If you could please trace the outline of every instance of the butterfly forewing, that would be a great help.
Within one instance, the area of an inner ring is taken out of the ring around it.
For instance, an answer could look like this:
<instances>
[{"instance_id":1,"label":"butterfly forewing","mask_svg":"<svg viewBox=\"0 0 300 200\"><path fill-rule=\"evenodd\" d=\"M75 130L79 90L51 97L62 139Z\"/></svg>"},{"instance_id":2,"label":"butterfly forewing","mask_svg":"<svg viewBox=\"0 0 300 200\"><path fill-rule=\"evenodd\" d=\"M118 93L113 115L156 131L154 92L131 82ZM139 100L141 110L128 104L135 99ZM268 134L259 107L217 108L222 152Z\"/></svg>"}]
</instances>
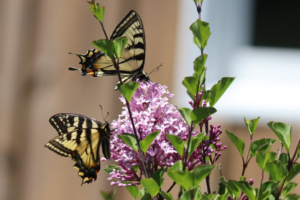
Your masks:
<instances>
[{"instance_id":1,"label":"butterfly forewing","mask_svg":"<svg viewBox=\"0 0 300 200\"><path fill-rule=\"evenodd\" d=\"M105 152L110 151L109 147L110 143L110 131L108 123L102 124L98 121L92 118L87 117L82 115L62 113L61 114L57 114L50 118L50 122L52 126L56 129L59 135L48 142L45 146L51 150L63 156L68 156L72 158L76 164L73 166L79 170L79 176L81 176L83 180L83 183L90 183L92 180L97 178L97 173L100 169L100 163L99 148L101 143L105 142ZM109 158L107 153L103 155L107 158Z\"/></svg>"}]
</instances>

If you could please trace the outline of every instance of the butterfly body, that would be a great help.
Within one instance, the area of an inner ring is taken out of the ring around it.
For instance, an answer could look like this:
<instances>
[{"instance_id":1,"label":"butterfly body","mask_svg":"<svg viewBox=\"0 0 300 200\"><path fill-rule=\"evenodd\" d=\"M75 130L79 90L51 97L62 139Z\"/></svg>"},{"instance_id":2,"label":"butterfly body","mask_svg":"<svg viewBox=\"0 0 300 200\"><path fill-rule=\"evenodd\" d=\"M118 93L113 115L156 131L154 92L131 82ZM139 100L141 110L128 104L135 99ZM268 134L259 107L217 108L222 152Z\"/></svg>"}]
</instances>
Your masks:
<instances>
[{"instance_id":1,"label":"butterfly body","mask_svg":"<svg viewBox=\"0 0 300 200\"><path fill-rule=\"evenodd\" d=\"M126 36L128 38L128 42L125 46L120 58L117 60L119 65L119 71L121 76L123 77L122 82L134 81L137 79L144 81L149 81L149 78L146 72L143 71L145 60L145 39L144 28L140 16L134 11L130 11L127 15L118 25L111 36L110 40L112 41L117 38ZM95 49L92 49L87 51L85 55L80 54L76 54L80 59L81 69L75 68L69 68L69 70L80 70L82 75L90 74L90 75L95 77L104 76L117 76L117 72L115 68L111 59L103 52Z\"/></svg>"},{"instance_id":2,"label":"butterfly body","mask_svg":"<svg viewBox=\"0 0 300 200\"><path fill-rule=\"evenodd\" d=\"M50 118L50 124L58 131L58 136L50 140L45 146L59 155L67 157L71 157L75 163L74 167L79 170L78 174L83 178L82 183L89 183L97 179L97 174L100 169L100 162L99 149L101 144L104 157L108 159L110 158L110 132L109 123L107 122L103 124L95 119L81 115L69 113L61 113L55 115Z\"/></svg>"}]
</instances>

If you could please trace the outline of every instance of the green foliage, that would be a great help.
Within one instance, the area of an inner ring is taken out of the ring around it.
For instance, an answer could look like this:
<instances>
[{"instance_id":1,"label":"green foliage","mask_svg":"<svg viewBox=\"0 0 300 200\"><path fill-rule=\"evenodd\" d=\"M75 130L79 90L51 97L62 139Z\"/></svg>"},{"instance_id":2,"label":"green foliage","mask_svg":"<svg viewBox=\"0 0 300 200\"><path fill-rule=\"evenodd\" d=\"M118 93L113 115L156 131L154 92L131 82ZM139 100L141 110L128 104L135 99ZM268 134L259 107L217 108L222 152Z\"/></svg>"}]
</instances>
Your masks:
<instances>
[{"instance_id":1,"label":"green foliage","mask_svg":"<svg viewBox=\"0 0 300 200\"><path fill-rule=\"evenodd\" d=\"M225 92L227 89L231 84L233 82L235 78L229 77L223 77L218 83L213 86L209 92L209 105L213 107Z\"/></svg>"},{"instance_id":2,"label":"green foliage","mask_svg":"<svg viewBox=\"0 0 300 200\"><path fill-rule=\"evenodd\" d=\"M188 92L192 100L194 100L195 96L196 92L197 93L197 89L199 77L195 77L193 76L191 77L185 77L182 83L187 89ZM199 93L201 91L199 90L198 90Z\"/></svg>"},{"instance_id":3,"label":"green foliage","mask_svg":"<svg viewBox=\"0 0 300 200\"><path fill-rule=\"evenodd\" d=\"M101 50L108 56L112 59L114 59L114 55L117 57L115 58L120 58L120 57L125 46L127 44L128 38L124 36L125 37L121 37L117 38L113 41L111 41L106 39L102 39L98 40L92 42L93 45Z\"/></svg>"},{"instance_id":4,"label":"green foliage","mask_svg":"<svg viewBox=\"0 0 300 200\"><path fill-rule=\"evenodd\" d=\"M191 155L196 149L199 145L201 141L205 138L206 134L204 133L205 132L201 133L193 137L191 137L191 143L188 150L188 156L192 156Z\"/></svg>"},{"instance_id":5,"label":"green foliage","mask_svg":"<svg viewBox=\"0 0 300 200\"><path fill-rule=\"evenodd\" d=\"M255 200L255 197L256 193L253 187L246 181L235 181L233 182L237 185L236 186L240 188L242 192L244 192L249 199L250 200Z\"/></svg>"},{"instance_id":6,"label":"green foliage","mask_svg":"<svg viewBox=\"0 0 300 200\"><path fill-rule=\"evenodd\" d=\"M252 157L256 155L259 151L263 150L263 147L267 145L268 145L269 148L269 144L272 144L277 141L273 139L263 138L264 139L257 140L252 143L250 149L250 156Z\"/></svg>"},{"instance_id":7,"label":"green foliage","mask_svg":"<svg viewBox=\"0 0 300 200\"><path fill-rule=\"evenodd\" d=\"M112 191L108 193L107 193L103 191L101 191L101 193L102 197L106 200L114 200L115 198L116 190L114 189L112 189Z\"/></svg>"},{"instance_id":8,"label":"green foliage","mask_svg":"<svg viewBox=\"0 0 300 200\"><path fill-rule=\"evenodd\" d=\"M99 3L95 3L95 2L96 1L92 0L92 2L88 2L88 3L90 6L90 10L97 19L101 22L103 22L103 20L105 12L105 7L100 7Z\"/></svg>"},{"instance_id":9,"label":"green foliage","mask_svg":"<svg viewBox=\"0 0 300 200\"><path fill-rule=\"evenodd\" d=\"M174 135L166 134L166 137L171 143L174 147L181 157L183 157L184 149L184 141L178 136Z\"/></svg>"},{"instance_id":10,"label":"green foliage","mask_svg":"<svg viewBox=\"0 0 300 200\"><path fill-rule=\"evenodd\" d=\"M235 146L239 152L242 157L243 157L244 153L245 144L244 141L231 132L227 130L226 129L226 133L229 138L231 141Z\"/></svg>"},{"instance_id":11,"label":"green foliage","mask_svg":"<svg viewBox=\"0 0 300 200\"><path fill-rule=\"evenodd\" d=\"M174 200L171 194L163 192L164 191L160 191L161 196L165 199L168 200Z\"/></svg>"},{"instance_id":12,"label":"green foliage","mask_svg":"<svg viewBox=\"0 0 300 200\"><path fill-rule=\"evenodd\" d=\"M137 200L139 193L139 191L137 186L135 185L130 185L132 186L127 186L125 187L135 200L136 198Z\"/></svg>"},{"instance_id":13,"label":"green foliage","mask_svg":"<svg viewBox=\"0 0 300 200\"><path fill-rule=\"evenodd\" d=\"M296 183L291 182L287 184L284 188L282 192L282 195L283 197L289 194L298 184Z\"/></svg>"},{"instance_id":14,"label":"green foliage","mask_svg":"<svg viewBox=\"0 0 300 200\"><path fill-rule=\"evenodd\" d=\"M271 129L277 136L280 140L286 149L288 153L289 151L289 150L291 142L291 126L284 123L278 122L269 122L268 125Z\"/></svg>"},{"instance_id":15,"label":"green foliage","mask_svg":"<svg viewBox=\"0 0 300 200\"><path fill-rule=\"evenodd\" d=\"M182 108L178 109L178 110L189 126L190 124L191 126L191 122L190 113L193 111L191 109L187 108Z\"/></svg>"},{"instance_id":16,"label":"green foliage","mask_svg":"<svg viewBox=\"0 0 300 200\"><path fill-rule=\"evenodd\" d=\"M264 151L260 152L256 155L256 161L259 167L265 171L268 172L268 168L264 168L266 167L266 163L269 162L274 161L276 158L277 154L273 152L262 152Z\"/></svg>"},{"instance_id":17,"label":"green foliage","mask_svg":"<svg viewBox=\"0 0 300 200\"><path fill-rule=\"evenodd\" d=\"M193 40L196 45L201 49L204 49L206 47L207 43L207 41L211 33L210 31L209 24L209 23L201 21L198 19L197 21L193 23L190 27L190 29L193 33L194 37Z\"/></svg>"},{"instance_id":18,"label":"green foliage","mask_svg":"<svg viewBox=\"0 0 300 200\"><path fill-rule=\"evenodd\" d=\"M287 195L284 199L283 197L283 200L299 200L300 198L300 196L296 194L291 194Z\"/></svg>"},{"instance_id":19,"label":"green foliage","mask_svg":"<svg viewBox=\"0 0 300 200\"><path fill-rule=\"evenodd\" d=\"M207 54L204 54L204 55L197 57L194 62L194 69L195 73L199 76L202 74L205 67L205 63L207 59Z\"/></svg>"},{"instance_id":20,"label":"green foliage","mask_svg":"<svg viewBox=\"0 0 300 200\"><path fill-rule=\"evenodd\" d=\"M270 179L276 181L281 181L288 175L288 171L286 167L281 163L283 162L276 160L272 160L274 161L268 162L266 164L266 168L268 171Z\"/></svg>"},{"instance_id":21,"label":"green foliage","mask_svg":"<svg viewBox=\"0 0 300 200\"><path fill-rule=\"evenodd\" d=\"M162 168L161 168L155 171L151 177L158 185L160 188L163 184L163 176L166 169L164 168L166 167Z\"/></svg>"},{"instance_id":22,"label":"green foliage","mask_svg":"<svg viewBox=\"0 0 300 200\"><path fill-rule=\"evenodd\" d=\"M216 167L212 165L201 165L190 172L190 171L183 171L179 170L169 169L168 172L169 177L173 179L175 182L186 190L189 190L193 188L198 186L203 179L211 173L211 171Z\"/></svg>"},{"instance_id":23,"label":"green foliage","mask_svg":"<svg viewBox=\"0 0 300 200\"><path fill-rule=\"evenodd\" d=\"M259 116L257 119L254 119L250 120L245 117L244 116L244 120L249 133L251 134L249 135L253 135L254 132L256 128L260 118Z\"/></svg>"},{"instance_id":24,"label":"green foliage","mask_svg":"<svg viewBox=\"0 0 300 200\"><path fill-rule=\"evenodd\" d=\"M287 177L286 181L289 182L297 175L300 173L300 164L296 163L298 164L294 164L291 168Z\"/></svg>"},{"instance_id":25,"label":"green foliage","mask_svg":"<svg viewBox=\"0 0 300 200\"><path fill-rule=\"evenodd\" d=\"M158 135L160 132L161 131L156 131L154 132L153 132L147 135L144 139L140 141L140 145L141 149L145 154L154 140Z\"/></svg>"},{"instance_id":26,"label":"green foliage","mask_svg":"<svg viewBox=\"0 0 300 200\"><path fill-rule=\"evenodd\" d=\"M288 165L289 159L289 155L285 153L281 153L280 157L279 158L279 159L286 167Z\"/></svg>"},{"instance_id":27,"label":"green foliage","mask_svg":"<svg viewBox=\"0 0 300 200\"><path fill-rule=\"evenodd\" d=\"M142 188L139 192L139 193L141 200L152 200L152 198L148 191L144 188Z\"/></svg>"},{"instance_id":28,"label":"green foliage","mask_svg":"<svg viewBox=\"0 0 300 200\"><path fill-rule=\"evenodd\" d=\"M208 176L215 167L215 165L201 165L192 170L193 182L195 183L193 183L195 187L200 184L200 183L204 178Z\"/></svg>"},{"instance_id":29,"label":"green foliage","mask_svg":"<svg viewBox=\"0 0 300 200\"><path fill-rule=\"evenodd\" d=\"M146 179L142 179L141 182L142 186L148 191L151 196L152 197L153 197L159 193L160 189L160 188L155 181L151 178L147 179L149 178L144 178Z\"/></svg>"},{"instance_id":30,"label":"green foliage","mask_svg":"<svg viewBox=\"0 0 300 200\"><path fill-rule=\"evenodd\" d=\"M114 51L114 43L112 41L104 39L100 39L100 40L93 41L92 44L96 47L101 50L108 56L112 59L113 59Z\"/></svg>"},{"instance_id":31,"label":"green foliage","mask_svg":"<svg viewBox=\"0 0 300 200\"><path fill-rule=\"evenodd\" d=\"M116 165L109 165L103 170L106 172L109 174L109 173L113 172L114 168L116 170L120 170L118 166Z\"/></svg>"},{"instance_id":32,"label":"green foliage","mask_svg":"<svg viewBox=\"0 0 300 200\"><path fill-rule=\"evenodd\" d=\"M180 199L183 200L201 200L201 199L203 200L200 189L200 187L198 187L187 191L183 193Z\"/></svg>"},{"instance_id":33,"label":"green foliage","mask_svg":"<svg viewBox=\"0 0 300 200\"><path fill-rule=\"evenodd\" d=\"M134 151L138 153L138 148L137 141L134 135L127 133L123 133L122 135L118 135L119 138L125 143L131 147Z\"/></svg>"},{"instance_id":34,"label":"green foliage","mask_svg":"<svg viewBox=\"0 0 300 200\"><path fill-rule=\"evenodd\" d=\"M139 86L139 83L135 82L128 82L124 84L119 87L119 89L121 93L125 98L129 103L135 91Z\"/></svg>"},{"instance_id":35,"label":"green foliage","mask_svg":"<svg viewBox=\"0 0 300 200\"><path fill-rule=\"evenodd\" d=\"M223 185L228 189L228 191L232 197L233 198L235 198L239 196L241 190L237 186L233 180L230 180L227 182L224 177L221 177L220 180Z\"/></svg>"},{"instance_id":36,"label":"green foliage","mask_svg":"<svg viewBox=\"0 0 300 200\"><path fill-rule=\"evenodd\" d=\"M209 116L211 115L217 111L215 108L211 107L201 107L197 109L192 111L190 115L191 119L194 123L194 124L198 124L199 123Z\"/></svg>"},{"instance_id":37,"label":"green foliage","mask_svg":"<svg viewBox=\"0 0 300 200\"><path fill-rule=\"evenodd\" d=\"M114 52L117 58L120 58L123 50L126 44L127 44L128 38L125 36L123 37L116 38L113 42L114 46Z\"/></svg>"}]
</instances>

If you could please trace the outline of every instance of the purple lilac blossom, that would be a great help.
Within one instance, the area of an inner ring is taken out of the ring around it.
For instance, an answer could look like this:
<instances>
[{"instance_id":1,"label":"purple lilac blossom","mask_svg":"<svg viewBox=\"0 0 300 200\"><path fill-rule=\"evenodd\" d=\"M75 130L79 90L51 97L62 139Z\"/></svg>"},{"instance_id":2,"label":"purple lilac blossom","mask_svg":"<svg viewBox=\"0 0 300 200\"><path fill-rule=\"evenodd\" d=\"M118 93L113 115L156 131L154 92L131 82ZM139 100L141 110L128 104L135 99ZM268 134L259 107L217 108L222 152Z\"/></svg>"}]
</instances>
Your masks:
<instances>
[{"instance_id":1,"label":"purple lilac blossom","mask_svg":"<svg viewBox=\"0 0 300 200\"><path fill-rule=\"evenodd\" d=\"M144 157L148 174L152 174L159 168L172 166L176 162L182 159L173 146L166 138L166 134L176 135L186 141L188 136L189 128L187 124L175 106L169 103L169 98L175 96L167 90L167 86L163 86L157 83L151 82L146 83L138 81L140 84L139 88L136 90L130 102L130 107L135 126L138 133L139 140L143 139L149 134L155 131L160 131L160 133L152 143ZM117 119L111 123L112 132L111 141L111 159L118 163L118 168L113 169L110 173L108 180L114 180L110 185L126 186L139 184L141 177L143 173L141 160L140 156L117 136L126 133L134 134L128 111L125 105L122 112ZM213 150L209 144L214 144L216 151L212 159L217 160L220 155L219 151L223 150L226 146L222 148L222 143L218 143L218 137L222 132L219 124L217 127L213 126L210 127L210 140L205 142L199 146L189 159L188 168L190 170L202 164L203 150L212 158ZM121 96L120 99L123 104L126 105L125 97ZM200 132L194 130L191 136L194 136ZM205 100L203 100L202 106L205 106ZM202 123L211 117L207 117ZM107 159L103 158L100 160L104 161ZM141 170L138 173L137 169Z\"/></svg>"}]
</instances>

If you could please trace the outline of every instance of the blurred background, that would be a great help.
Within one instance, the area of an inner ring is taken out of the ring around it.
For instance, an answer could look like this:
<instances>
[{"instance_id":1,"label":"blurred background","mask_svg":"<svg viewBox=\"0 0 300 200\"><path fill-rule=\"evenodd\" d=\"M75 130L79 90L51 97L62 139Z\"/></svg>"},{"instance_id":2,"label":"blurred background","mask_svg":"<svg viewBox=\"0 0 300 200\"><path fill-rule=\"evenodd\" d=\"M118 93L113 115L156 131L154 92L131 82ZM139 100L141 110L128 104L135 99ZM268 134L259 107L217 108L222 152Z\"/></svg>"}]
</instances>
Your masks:
<instances>
[{"instance_id":1,"label":"blurred background","mask_svg":"<svg viewBox=\"0 0 300 200\"><path fill-rule=\"evenodd\" d=\"M0 86L0 199L6 200L101 199L100 190L109 191L113 188L107 180L108 176L103 169L99 173L97 182L81 186L81 178L77 176L78 171L72 168L73 162L68 158L61 157L42 146L58 134L48 122L49 118L56 113L67 112L82 114L103 121L99 104L103 107L105 113L109 112L108 121L116 119L121 110L122 105L119 101L119 93L112 90L118 78L114 77L93 78L89 76L83 77L77 72L68 71L68 67L78 67L79 58L67 52L84 53L93 47L90 41L104 38L100 25L90 12L88 4L83 0L15 0L11 1L0 1L0 59L1 63ZM212 34L204 51L208 56L207 89L225 76L237 77L234 82L215 107L219 110L213 117L211 124L221 124L223 132L227 129L248 141L248 135L243 120L244 116L250 119L262 116L254 138L275 137L265 124L270 121L281 121L293 126L293 150L299 137L300 125L299 87L300 41L300 15L298 11L300 2L296 1L283 2L278 0L231 0L227 1L217 0L205 0L203 6L202 20L209 22ZM146 58L145 71L149 72L162 63L163 65L157 73L151 74L151 80L167 86L175 96L171 102L180 107L188 107L188 97L181 83L184 77L192 74L194 59L201 54L192 41L192 34L188 27L198 18L193 1L178 1L101 0L100 5L106 7L104 25L109 36L116 26L130 10L136 10L142 18L146 34ZM237 151L223 133L221 140L230 147L224 152L220 161L223 175L228 179L238 179L242 171L242 161ZM254 158L246 172L247 179L254 178L256 188L261 180ZM131 199L129 193L123 188L117 188L117 199ZM212 176L212 189L216 191L220 172L216 169ZM166 189L171 185L172 181L166 180ZM274 146L274 152L279 148L279 141ZM102 169L108 164L102 162ZM178 189L173 189L175 196Z\"/></svg>"}]
</instances>

